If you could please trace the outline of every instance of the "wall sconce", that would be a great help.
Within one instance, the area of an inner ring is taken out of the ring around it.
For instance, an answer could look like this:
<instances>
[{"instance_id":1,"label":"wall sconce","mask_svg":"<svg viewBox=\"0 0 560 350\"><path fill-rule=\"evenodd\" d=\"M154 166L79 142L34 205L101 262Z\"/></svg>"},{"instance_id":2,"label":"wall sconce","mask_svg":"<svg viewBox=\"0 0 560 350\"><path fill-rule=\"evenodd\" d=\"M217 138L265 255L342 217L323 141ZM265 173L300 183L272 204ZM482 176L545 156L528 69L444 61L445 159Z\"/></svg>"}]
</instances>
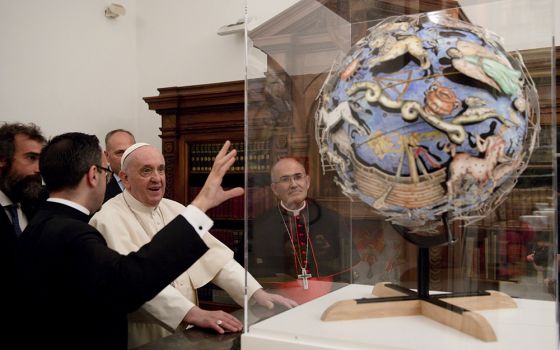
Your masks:
<instances>
[{"instance_id":1,"label":"wall sconce","mask_svg":"<svg viewBox=\"0 0 560 350\"><path fill-rule=\"evenodd\" d=\"M236 23L225 25L219 28L217 32L217 34L222 36L227 35L243 32L244 31L245 21L242 17Z\"/></svg>"},{"instance_id":2,"label":"wall sconce","mask_svg":"<svg viewBox=\"0 0 560 350\"><path fill-rule=\"evenodd\" d=\"M114 19L120 16L124 16L126 13L124 6L117 4L111 3L105 10L105 17Z\"/></svg>"},{"instance_id":3,"label":"wall sconce","mask_svg":"<svg viewBox=\"0 0 560 350\"><path fill-rule=\"evenodd\" d=\"M245 29L245 20L244 18L240 18L236 23L228 24L223 26L218 29L217 34L222 36L227 35L239 33L243 33ZM256 19L256 17L254 16L249 16L247 19L247 24L252 23L252 21ZM248 30L250 29L249 27Z\"/></svg>"}]
</instances>

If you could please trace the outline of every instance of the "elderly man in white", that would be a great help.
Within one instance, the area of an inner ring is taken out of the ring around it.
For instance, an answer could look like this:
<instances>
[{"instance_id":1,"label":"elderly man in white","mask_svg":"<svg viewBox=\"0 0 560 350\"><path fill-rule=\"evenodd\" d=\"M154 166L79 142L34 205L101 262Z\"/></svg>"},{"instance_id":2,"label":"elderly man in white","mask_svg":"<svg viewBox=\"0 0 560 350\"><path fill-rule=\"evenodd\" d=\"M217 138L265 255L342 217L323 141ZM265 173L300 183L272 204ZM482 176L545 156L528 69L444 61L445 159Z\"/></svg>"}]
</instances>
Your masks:
<instances>
[{"instance_id":1,"label":"elderly man in white","mask_svg":"<svg viewBox=\"0 0 560 350\"><path fill-rule=\"evenodd\" d=\"M197 306L196 290L211 281L226 291L239 305L243 305L245 278L245 270L233 258L233 252L210 234L204 234L204 240L210 249L182 275L150 301L144 304L140 310L129 315L129 348L135 347L169 334L182 324L214 329L219 333L240 331L243 327L240 321L224 311L206 311ZM136 143L126 150L121 160L121 170L119 175L125 185L125 191L104 204L101 210L93 216L90 223L100 231L106 239L108 246L124 254L135 251L151 240L157 231L184 210L184 206L177 202L163 198L165 187L165 162L162 154L151 145L144 143ZM247 277L248 294L254 302L271 309L276 304L289 308L298 305L293 301L281 296L265 292L256 280L249 273Z\"/></svg>"}]
</instances>

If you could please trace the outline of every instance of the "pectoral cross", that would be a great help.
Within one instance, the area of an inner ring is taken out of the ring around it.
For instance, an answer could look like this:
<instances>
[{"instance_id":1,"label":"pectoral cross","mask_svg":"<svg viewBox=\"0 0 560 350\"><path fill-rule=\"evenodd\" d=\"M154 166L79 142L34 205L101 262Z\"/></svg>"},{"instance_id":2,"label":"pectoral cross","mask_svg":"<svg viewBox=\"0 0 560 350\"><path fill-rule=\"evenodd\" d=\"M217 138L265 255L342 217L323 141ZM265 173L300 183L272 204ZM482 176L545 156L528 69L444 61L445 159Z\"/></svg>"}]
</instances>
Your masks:
<instances>
[{"instance_id":1,"label":"pectoral cross","mask_svg":"<svg viewBox=\"0 0 560 350\"><path fill-rule=\"evenodd\" d=\"M298 275L298 279L302 279L303 281L303 286L304 290L308 290L309 286L308 285L308 281L307 279L312 277L312 275L308 273L307 272L305 267L302 267L301 269L302 273Z\"/></svg>"}]
</instances>

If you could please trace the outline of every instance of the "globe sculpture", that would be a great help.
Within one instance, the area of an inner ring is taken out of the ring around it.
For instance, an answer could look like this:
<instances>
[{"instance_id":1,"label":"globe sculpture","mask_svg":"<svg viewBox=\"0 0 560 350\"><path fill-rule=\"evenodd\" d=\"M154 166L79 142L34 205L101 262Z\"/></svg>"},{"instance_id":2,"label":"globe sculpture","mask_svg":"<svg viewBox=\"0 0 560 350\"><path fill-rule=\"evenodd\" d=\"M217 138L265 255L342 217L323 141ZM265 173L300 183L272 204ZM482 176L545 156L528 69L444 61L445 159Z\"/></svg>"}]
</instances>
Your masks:
<instances>
[{"instance_id":1,"label":"globe sculpture","mask_svg":"<svg viewBox=\"0 0 560 350\"><path fill-rule=\"evenodd\" d=\"M335 171L335 181L345 195L362 200L393 223L421 235L437 235L444 215L447 220L463 219L466 225L484 217L503 201L524 169L535 145L539 128L538 97L534 86L518 53L513 56L505 51L500 38L481 27L447 16L422 14L389 18L368 30L368 34L356 43L341 61L334 65L321 90L315 121L316 135L324 171Z\"/></svg>"}]
</instances>

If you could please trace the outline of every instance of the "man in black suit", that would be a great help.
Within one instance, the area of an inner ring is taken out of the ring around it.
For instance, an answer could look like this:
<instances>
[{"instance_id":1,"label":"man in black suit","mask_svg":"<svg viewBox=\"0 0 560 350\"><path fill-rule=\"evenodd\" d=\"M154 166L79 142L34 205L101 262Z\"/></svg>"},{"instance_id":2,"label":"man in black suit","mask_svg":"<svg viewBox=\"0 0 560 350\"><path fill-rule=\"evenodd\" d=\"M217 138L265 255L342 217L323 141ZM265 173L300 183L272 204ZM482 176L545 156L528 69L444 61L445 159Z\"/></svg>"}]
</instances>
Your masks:
<instances>
[{"instance_id":1,"label":"man in black suit","mask_svg":"<svg viewBox=\"0 0 560 350\"><path fill-rule=\"evenodd\" d=\"M150 243L125 256L108 248L101 234L87 223L91 214L101 207L109 172L105 167L106 159L95 136L78 133L68 133L53 138L45 147L40 157L40 170L50 196L31 221L19 240L14 267L16 292L12 304L18 307L11 324L16 328L7 334L18 337L13 341L21 348L127 349L127 313L135 310L169 284L208 250L200 237L211 228L213 222L203 212L233 197L243 195L243 189L239 188L224 191L221 186L222 177L235 161L236 150L228 151L230 143L226 142L216 157L213 167L200 193L186 209L156 234Z\"/></svg>"},{"instance_id":2,"label":"man in black suit","mask_svg":"<svg viewBox=\"0 0 560 350\"><path fill-rule=\"evenodd\" d=\"M118 175L121 169L121 158L127 148L136 143L134 135L129 131L122 129L116 129L107 133L105 137L105 150L104 152L113 173L111 179L107 185L105 195L104 202L105 202L119 194L125 189L119 176Z\"/></svg>"},{"instance_id":3,"label":"man in black suit","mask_svg":"<svg viewBox=\"0 0 560 350\"><path fill-rule=\"evenodd\" d=\"M15 247L16 239L25 228L41 196L43 187L39 171L39 155L43 146L46 141L38 127L34 124L4 123L0 128L0 204L2 208L0 212L0 270L3 276L9 271L9 266Z\"/></svg>"}]
</instances>

